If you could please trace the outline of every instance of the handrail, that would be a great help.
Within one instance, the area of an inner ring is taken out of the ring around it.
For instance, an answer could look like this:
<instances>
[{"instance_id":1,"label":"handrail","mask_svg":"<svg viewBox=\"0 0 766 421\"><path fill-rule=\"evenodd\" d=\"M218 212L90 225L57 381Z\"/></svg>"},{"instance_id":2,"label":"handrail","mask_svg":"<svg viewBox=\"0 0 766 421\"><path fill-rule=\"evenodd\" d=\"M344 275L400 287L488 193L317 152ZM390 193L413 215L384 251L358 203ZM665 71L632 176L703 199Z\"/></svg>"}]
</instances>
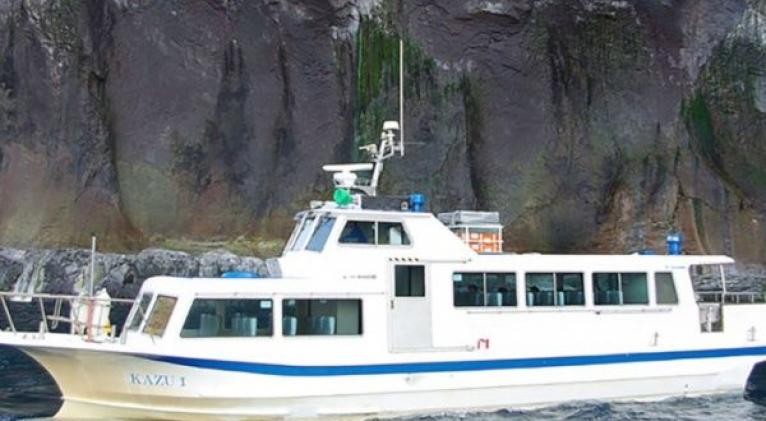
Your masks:
<instances>
[{"instance_id":1,"label":"handrail","mask_svg":"<svg viewBox=\"0 0 766 421\"><path fill-rule=\"evenodd\" d=\"M16 329L12 318L9 309L5 300L4 296L0 295L0 301L2 304L6 318L8 322L9 326L14 333L16 332Z\"/></svg>"},{"instance_id":2,"label":"handrail","mask_svg":"<svg viewBox=\"0 0 766 421\"><path fill-rule=\"evenodd\" d=\"M72 328L71 334L82 334L85 338L85 331L89 332L95 327L103 327L91 322L83 323L78 320L78 316L71 312L71 308L78 304L87 303L90 307L99 304L105 305L118 304L126 304L131 305L136 301L133 299L104 297L92 296L39 293L17 293L0 291L0 301L8 326L13 333L19 333L6 300L19 301L32 306L36 300L41 319L38 333L42 335L57 327L60 322L69 323ZM45 301L53 301L53 314L47 315L45 309ZM68 317L61 314L65 299L70 306L70 313ZM76 332L75 326L83 328L81 332Z\"/></svg>"},{"instance_id":3,"label":"handrail","mask_svg":"<svg viewBox=\"0 0 766 421\"><path fill-rule=\"evenodd\" d=\"M116 298L111 297L109 298L101 298L97 296L92 297L77 295L58 294L40 293L26 293L6 292L0 291L0 296L18 299L34 299L38 298L49 299L72 299L76 300L89 299L95 301L103 301L121 303L133 303L136 299Z\"/></svg>"},{"instance_id":4,"label":"handrail","mask_svg":"<svg viewBox=\"0 0 766 421\"><path fill-rule=\"evenodd\" d=\"M766 302L762 293L756 292L733 292L720 290L722 291L701 291L695 292L697 303L714 303L737 304L747 304L762 303Z\"/></svg>"}]
</instances>

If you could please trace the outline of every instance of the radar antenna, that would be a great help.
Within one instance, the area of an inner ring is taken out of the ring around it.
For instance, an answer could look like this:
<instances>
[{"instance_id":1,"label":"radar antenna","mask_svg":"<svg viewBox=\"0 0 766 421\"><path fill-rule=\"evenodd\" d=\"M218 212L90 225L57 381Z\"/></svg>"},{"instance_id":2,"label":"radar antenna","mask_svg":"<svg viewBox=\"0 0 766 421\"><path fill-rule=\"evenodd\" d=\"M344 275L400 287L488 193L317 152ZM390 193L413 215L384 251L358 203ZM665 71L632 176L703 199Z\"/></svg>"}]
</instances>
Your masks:
<instances>
[{"instance_id":1,"label":"radar antenna","mask_svg":"<svg viewBox=\"0 0 766 421\"><path fill-rule=\"evenodd\" d=\"M383 166L384 161L397 155L404 156L404 145L401 140L401 136L396 136L396 132L400 129L399 123L395 121L384 122L379 145L371 144L361 146L359 149L367 153L375 162L369 163L342 164L324 165L322 170L334 173L333 178L334 184L337 188L341 188L359 192L369 196L376 196L379 179ZM358 183L358 177L356 173L362 171L373 171L368 184Z\"/></svg>"}]
</instances>

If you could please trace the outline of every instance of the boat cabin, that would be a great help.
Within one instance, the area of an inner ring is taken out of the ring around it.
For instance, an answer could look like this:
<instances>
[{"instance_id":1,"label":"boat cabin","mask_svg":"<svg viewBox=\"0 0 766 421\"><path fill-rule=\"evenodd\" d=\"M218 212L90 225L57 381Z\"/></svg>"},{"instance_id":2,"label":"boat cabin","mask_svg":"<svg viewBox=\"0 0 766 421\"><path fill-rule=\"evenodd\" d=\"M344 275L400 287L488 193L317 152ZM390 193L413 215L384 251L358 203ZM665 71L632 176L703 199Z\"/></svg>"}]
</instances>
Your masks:
<instances>
[{"instance_id":1,"label":"boat cabin","mask_svg":"<svg viewBox=\"0 0 766 421\"><path fill-rule=\"evenodd\" d=\"M225 343L269 338L273 343L298 338L337 337L350 346L387 352L407 350L474 350L496 344L503 350L521 337L534 338L534 349L564 344L585 351L595 330L603 333L602 340L618 347L681 342L695 335L723 330L723 301L704 304L692 285L689 268L704 266L719 268L734 261L726 256L483 254L475 251L459 233L430 213L344 208L328 205L297 214L295 228L280 258L269 262L269 277L256 279L185 279L162 277L147 280L131 316L123 340L180 343L214 339ZM318 342L311 346L335 346L336 342ZM513 348L522 351L527 346L516 344Z\"/></svg>"}]
</instances>

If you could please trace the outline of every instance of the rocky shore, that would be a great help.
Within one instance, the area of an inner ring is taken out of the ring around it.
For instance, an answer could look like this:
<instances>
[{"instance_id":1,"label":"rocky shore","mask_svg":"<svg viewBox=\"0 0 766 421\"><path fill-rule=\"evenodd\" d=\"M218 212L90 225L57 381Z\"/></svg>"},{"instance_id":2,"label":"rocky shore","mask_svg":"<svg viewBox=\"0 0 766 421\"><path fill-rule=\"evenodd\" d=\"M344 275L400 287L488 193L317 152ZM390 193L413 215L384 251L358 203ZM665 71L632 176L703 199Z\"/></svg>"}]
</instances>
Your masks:
<instances>
[{"instance_id":1,"label":"rocky shore","mask_svg":"<svg viewBox=\"0 0 766 421\"><path fill-rule=\"evenodd\" d=\"M264 260L254 257L239 256L225 250L216 250L194 255L184 252L153 248L144 250L136 254L97 253L95 271L95 290L105 288L112 298L134 298L144 281L151 276L165 275L191 277L220 277L224 272L235 271L265 273ZM85 249L28 249L0 248L0 290L24 293L79 294L86 291L90 272L90 251ZM35 328L39 322L39 311L35 303L10 303L17 327ZM126 305L115 309L114 323L121 325L127 310ZM0 314L0 330L8 327L4 314Z\"/></svg>"}]
</instances>

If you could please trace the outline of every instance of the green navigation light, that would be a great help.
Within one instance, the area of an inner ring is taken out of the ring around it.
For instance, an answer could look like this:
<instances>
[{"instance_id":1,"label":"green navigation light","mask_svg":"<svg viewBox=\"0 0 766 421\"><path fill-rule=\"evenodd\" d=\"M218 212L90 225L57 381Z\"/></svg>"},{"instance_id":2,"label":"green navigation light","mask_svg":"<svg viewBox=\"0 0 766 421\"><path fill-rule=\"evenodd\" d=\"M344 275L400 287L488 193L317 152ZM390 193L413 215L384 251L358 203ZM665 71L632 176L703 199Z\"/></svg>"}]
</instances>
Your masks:
<instances>
[{"instance_id":1,"label":"green navigation light","mask_svg":"<svg viewBox=\"0 0 766 421\"><path fill-rule=\"evenodd\" d=\"M351 194L348 189L340 188L336 188L333 198L336 204L340 206L345 206L349 205L353 202L353 198Z\"/></svg>"}]
</instances>

